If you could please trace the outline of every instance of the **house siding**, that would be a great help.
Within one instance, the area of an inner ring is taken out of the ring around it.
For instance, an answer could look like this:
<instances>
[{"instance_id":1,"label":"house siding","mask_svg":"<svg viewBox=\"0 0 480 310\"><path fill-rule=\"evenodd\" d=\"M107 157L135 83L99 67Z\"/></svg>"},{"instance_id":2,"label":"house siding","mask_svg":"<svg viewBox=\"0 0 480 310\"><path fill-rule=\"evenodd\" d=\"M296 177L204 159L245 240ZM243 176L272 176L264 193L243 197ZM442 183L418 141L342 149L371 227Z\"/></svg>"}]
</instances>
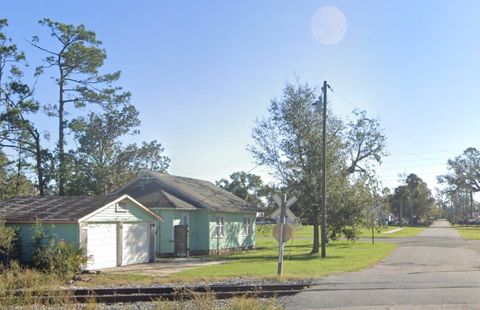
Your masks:
<instances>
[{"instance_id":1,"label":"house siding","mask_svg":"<svg viewBox=\"0 0 480 310\"><path fill-rule=\"evenodd\" d=\"M31 264L33 260L34 246L32 238L34 233L34 224L8 224L8 226L17 228L17 235L18 243L20 251L20 255L19 259L22 263L27 264ZM42 227L45 233L55 236L57 240L62 240L74 245L79 246L79 228L78 224L73 223L71 224L42 224Z\"/></svg>"},{"instance_id":2,"label":"house siding","mask_svg":"<svg viewBox=\"0 0 480 310\"><path fill-rule=\"evenodd\" d=\"M173 253L173 230L174 210L155 210L155 212L161 216L165 220L157 224L157 228L156 233L157 234L156 253L157 256L165 256L170 254L168 253Z\"/></svg>"},{"instance_id":3,"label":"house siding","mask_svg":"<svg viewBox=\"0 0 480 310\"><path fill-rule=\"evenodd\" d=\"M255 217L256 213L209 213L209 251L215 253L232 250L245 248L251 248L255 247ZM216 218L224 216L224 236L217 237L216 232ZM249 217L251 221L252 225L251 233L247 236L244 235L243 230L243 223L244 217Z\"/></svg>"},{"instance_id":4,"label":"house siding","mask_svg":"<svg viewBox=\"0 0 480 310\"><path fill-rule=\"evenodd\" d=\"M159 223L157 231L157 243L156 247L157 256L172 256L174 253L174 236L173 227L181 223L182 214L188 214L189 218L189 247L191 254L200 251L208 251L209 247L208 226L208 211L204 210L184 210L174 209L170 210L166 209L158 209L154 211L164 218L164 222Z\"/></svg>"},{"instance_id":5,"label":"house siding","mask_svg":"<svg viewBox=\"0 0 480 310\"><path fill-rule=\"evenodd\" d=\"M126 204L127 208L127 212L117 212L116 210L118 203L113 204L107 208L89 218L85 219L85 222L131 222L152 221L152 215L134 205L132 201L127 201Z\"/></svg>"}]
</instances>

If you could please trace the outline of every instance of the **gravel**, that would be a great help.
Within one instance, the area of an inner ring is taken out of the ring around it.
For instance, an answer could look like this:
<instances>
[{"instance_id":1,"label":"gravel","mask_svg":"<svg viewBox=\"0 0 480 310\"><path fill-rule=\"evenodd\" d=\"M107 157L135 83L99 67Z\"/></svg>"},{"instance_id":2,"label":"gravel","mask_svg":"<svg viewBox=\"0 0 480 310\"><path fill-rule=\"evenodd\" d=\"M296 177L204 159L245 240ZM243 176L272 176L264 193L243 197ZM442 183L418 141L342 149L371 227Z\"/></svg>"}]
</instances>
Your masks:
<instances>
[{"instance_id":1,"label":"gravel","mask_svg":"<svg viewBox=\"0 0 480 310\"><path fill-rule=\"evenodd\" d=\"M117 303L109 305L105 304L96 304L97 308L107 310L111 310L118 309L122 310L176 309L224 309L228 309L230 300L226 299L215 300L212 297L206 298L199 297L199 300L177 301L123 303ZM122 288L157 287L177 287L196 286L231 285L255 285L259 286L266 285L285 284L306 285L310 285L312 281L303 279L287 280L252 278L243 277L239 278L217 281L198 281L190 283L170 283L159 285L134 285L122 286ZM257 298L256 302L268 308L283 309L291 296L282 296L274 298ZM83 309L87 305L79 305L78 309Z\"/></svg>"}]
</instances>

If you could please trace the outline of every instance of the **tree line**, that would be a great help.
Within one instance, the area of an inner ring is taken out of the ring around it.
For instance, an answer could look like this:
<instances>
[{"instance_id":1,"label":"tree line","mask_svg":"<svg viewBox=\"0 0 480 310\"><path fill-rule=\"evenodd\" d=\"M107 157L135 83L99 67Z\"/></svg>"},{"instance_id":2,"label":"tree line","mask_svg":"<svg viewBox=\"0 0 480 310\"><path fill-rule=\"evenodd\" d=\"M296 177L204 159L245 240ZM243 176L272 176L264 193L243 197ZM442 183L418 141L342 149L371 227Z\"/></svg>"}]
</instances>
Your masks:
<instances>
[{"instance_id":1,"label":"tree line","mask_svg":"<svg viewBox=\"0 0 480 310\"><path fill-rule=\"evenodd\" d=\"M447 161L447 173L443 175L438 176L437 181L444 187L437 193L437 202L444 212L445 216L453 223L464 223L475 222L475 218L478 224L478 214L474 214L478 210L478 206L474 199L475 193L480 192L480 151L473 147L469 147L461 154Z\"/></svg>"},{"instance_id":2,"label":"tree line","mask_svg":"<svg viewBox=\"0 0 480 310\"><path fill-rule=\"evenodd\" d=\"M131 93L117 85L122 72L102 72L107 54L96 34L82 25L70 25L46 18L38 22L44 36L36 35L29 41L30 53L43 58L40 63L32 65L28 61L26 52L19 50L13 39L7 35L8 20L0 18L0 129L2 133L0 140L0 199L20 195L53 195L106 194L123 184L141 169L149 169L155 171L166 171L171 160L165 155L163 146L156 140L146 142L126 144L121 139L128 135L138 135L140 122L138 109L131 102ZM48 131L39 120L45 114L59 128L53 133ZM43 90L56 98L51 102L38 99L38 93Z\"/></svg>"}]
</instances>

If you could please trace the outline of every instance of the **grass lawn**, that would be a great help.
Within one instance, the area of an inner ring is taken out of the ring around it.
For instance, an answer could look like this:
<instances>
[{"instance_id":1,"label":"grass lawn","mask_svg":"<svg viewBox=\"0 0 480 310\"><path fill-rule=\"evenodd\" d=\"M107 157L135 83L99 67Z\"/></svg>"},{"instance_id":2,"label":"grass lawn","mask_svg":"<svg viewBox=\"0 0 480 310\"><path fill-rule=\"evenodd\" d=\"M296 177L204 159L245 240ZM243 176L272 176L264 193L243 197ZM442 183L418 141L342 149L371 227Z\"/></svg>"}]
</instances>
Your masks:
<instances>
[{"instance_id":1,"label":"grass lawn","mask_svg":"<svg viewBox=\"0 0 480 310\"><path fill-rule=\"evenodd\" d=\"M365 242L331 242L327 248L327 259L322 259L318 256L309 255L312 244L309 240L294 239L293 243L287 242L285 248L284 279L299 278L315 278L338 272L356 271L364 268L379 261L394 250L397 245L386 243L372 244ZM278 244L273 238L259 237L257 241L257 250L234 254L225 256L226 262L222 264L202 267L176 273L172 278L188 280L197 279L216 279L246 277L275 277L277 273Z\"/></svg>"},{"instance_id":2,"label":"grass lawn","mask_svg":"<svg viewBox=\"0 0 480 310\"><path fill-rule=\"evenodd\" d=\"M385 232L391 231L401 227L398 226L389 226L388 229L375 230L375 238L388 238L407 237L411 237L415 236L419 233L424 230L424 227L403 226L402 229L393 233L386 234ZM294 238L312 238L313 232L313 225L306 225L304 226L292 226ZM262 237L271 237L271 230L265 229L257 229L257 236ZM371 228L362 228L359 237L362 238L371 238Z\"/></svg>"},{"instance_id":3,"label":"grass lawn","mask_svg":"<svg viewBox=\"0 0 480 310\"><path fill-rule=\"evenodd\" d=\"M410 237L414 237L425 229L425 227L409 226L405 226L401 227L397 226L389 226L388 229L382 229L379 233L376 229L375 234L375 238L393 238ZM367 228L366 228L361 231L360 236L360 237L365 238L371 238L371 229ZM401 230L391 233L385 233L399 228L403 228Z\"/></svg>"},{"instance_id":4,"label":"grass lawn","mask_svg":"<svg viewBox=\"0 0 480 310\"><path fill-rule=\"evenodd\" d=\"M464 226L454 225L453 227L457 230L464 239L469 240L480 240L480 227L476 226L467 226L469 227Z\"/></svg>"}]
</instances>

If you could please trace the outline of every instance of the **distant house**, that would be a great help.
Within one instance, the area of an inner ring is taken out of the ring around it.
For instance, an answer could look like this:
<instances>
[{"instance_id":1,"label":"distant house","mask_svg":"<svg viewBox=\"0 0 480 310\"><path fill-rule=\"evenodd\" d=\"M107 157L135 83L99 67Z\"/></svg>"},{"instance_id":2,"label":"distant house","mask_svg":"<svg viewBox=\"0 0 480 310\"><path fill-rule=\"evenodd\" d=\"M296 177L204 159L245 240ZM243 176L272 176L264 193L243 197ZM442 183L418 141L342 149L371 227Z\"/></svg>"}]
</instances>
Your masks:
<instances>
[{"instance_id":1,"label":"distant house","mask_svg":"<svg viewBox=\"0 0 480 310\"><path fill-rule=\"evenodd\" d=\"M293 213L290 209L286 209L285 216L285 223L290 224L295 224L299 222L299 220ZM281 212L280 208L277 208L270 216L270 218L274 219L277 223L280 223L280 214Z\"/></svg>"},{"instance_id":2,"label":"distant house","mask_svg":"<svg viewBox=\"0 0 480 310\"><path fill-rule=\"evenodd\" d=\"M127 195L119 195L115 196L83 196L43 197L26 197L16 198L0 202L0 218L4 219L7 225L18 227L17 234L19 241L21 255L20 260L25 263L32 263L34 226L37 222L42 224L42 229L53 235L58 239L85 248L89 257L87 269L96 269L150 262L154 260L155 228L163 219L134 199Z\"/></svg>"},{"instance_id":3,"label":"distant house","mask_svg":"<svg viewBox=\"0 0 480 310\"><path fill-rule=\"evenodd\" d=\"M163 218L156 232L156 253L158 257L192 255L203 255L233 250L255 248L255 219L258 208L242 199L210 182L196 179L146 171L120 189L114 194L127 194Z\"/></svg>"}]
</instances>

